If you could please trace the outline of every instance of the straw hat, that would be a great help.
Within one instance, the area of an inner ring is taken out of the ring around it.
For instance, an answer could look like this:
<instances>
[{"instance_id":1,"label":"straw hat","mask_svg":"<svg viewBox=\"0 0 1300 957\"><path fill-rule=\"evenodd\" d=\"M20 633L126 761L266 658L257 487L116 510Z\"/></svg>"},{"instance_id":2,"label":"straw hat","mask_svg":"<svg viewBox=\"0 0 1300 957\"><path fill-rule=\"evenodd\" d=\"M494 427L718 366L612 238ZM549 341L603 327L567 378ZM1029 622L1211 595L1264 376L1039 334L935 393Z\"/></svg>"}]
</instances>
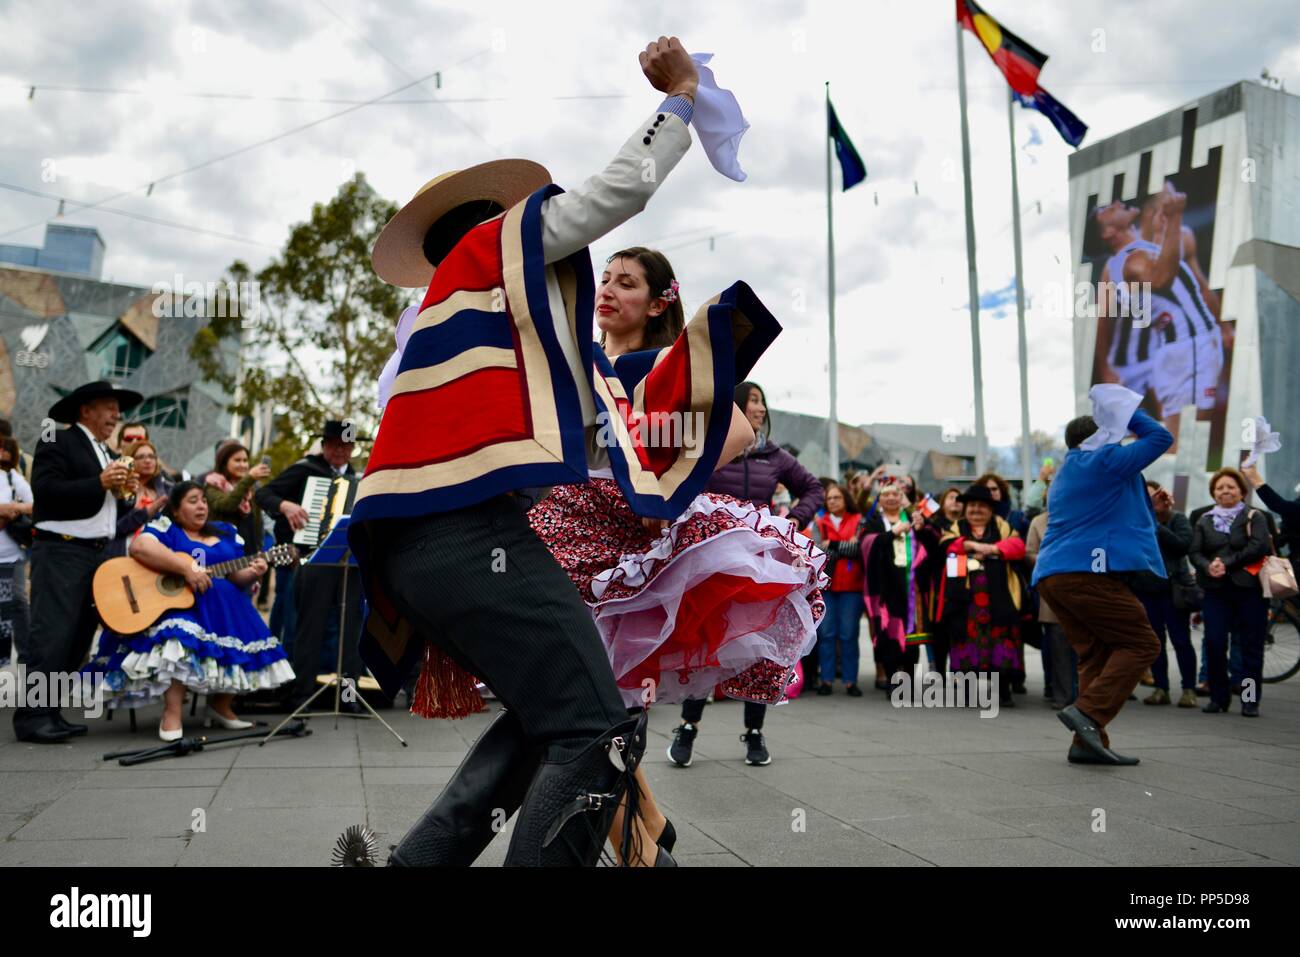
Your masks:
<instances>
[{"instance_id":1,"label":"straw hat","mask_svg":"<svg viewBox=\"0 0 1300 957\"><path fill-rule=\"evenodd\" d=\"M462 170L445 173L427 182L415 195L386 225L376 240L372 254L372 263L377 274L387 282L404 287L423 287L429 285L435 268L423 256L423 243L427 231L439 218L462 204L476 200L490 200L507 209L522 201L538 189L553 182L549 173L541 164L521 159L505 159L487 162Z\"/></svg>"}]
</instances>

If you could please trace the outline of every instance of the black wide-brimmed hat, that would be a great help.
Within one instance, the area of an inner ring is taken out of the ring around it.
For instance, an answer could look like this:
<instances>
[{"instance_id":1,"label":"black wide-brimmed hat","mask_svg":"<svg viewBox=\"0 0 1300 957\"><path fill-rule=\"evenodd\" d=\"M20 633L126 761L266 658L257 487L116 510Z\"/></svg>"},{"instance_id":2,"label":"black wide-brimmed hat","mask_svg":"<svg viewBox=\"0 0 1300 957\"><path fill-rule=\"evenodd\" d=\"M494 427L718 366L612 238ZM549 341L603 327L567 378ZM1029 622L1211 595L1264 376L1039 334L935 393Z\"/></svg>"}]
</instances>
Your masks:
<instances>
[{"instance_id":1,"label":"black wide-brimmed hat","mask_svg":"<svg viewBox=\"0 0 1300 957\"><path fill-rule=\"evenodd\" d=\"M352 424L337 420L325 420L323 432L317 433L312 437L323 439L335 439L340 441L352 443L359 442L368 442L372 441L371 437L357 434L355 432L355 426L353 426L353 434L351 439L346 439L344 434L347 427Z\"/></svg>"},{"instance_id":2,"label":"black wide-brimmed hat","mask_svg":"<svg viewBox=\"0 0 1300 957\"><path fill-rule=\"evenodd\" d=\"M973 485L967 489L965 493L961 494L958 499L963 504L974 502L982 502L991 506L996 504L990 489L984 485Z\"/></svg>"},{"instance_id":3,"label":"black wide-brimmed hat","mask_svg":"<svg viewBox=\"0 0 1300 957\"><path fill-rule=\"evenodd\" d=\"M139 405L143 398L142 394L129 390L117 388L108 381L100 380L80 386L54 404L49 410L48 416L58 422L69 424L74 423L78 420L81 406L102 398L116 398L120 409L124 411Z\"/></svg>"}]
</instances>

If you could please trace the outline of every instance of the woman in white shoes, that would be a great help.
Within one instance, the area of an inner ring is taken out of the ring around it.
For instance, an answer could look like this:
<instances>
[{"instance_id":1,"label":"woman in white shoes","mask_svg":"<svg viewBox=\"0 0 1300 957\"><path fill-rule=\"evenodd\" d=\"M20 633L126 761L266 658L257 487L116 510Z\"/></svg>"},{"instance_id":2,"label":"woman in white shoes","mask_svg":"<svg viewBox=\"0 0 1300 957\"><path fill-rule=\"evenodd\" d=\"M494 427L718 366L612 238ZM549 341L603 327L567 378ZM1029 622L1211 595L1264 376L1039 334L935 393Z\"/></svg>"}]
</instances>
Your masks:
<instances>
[{"instance_id":1,"label":"woman in white shoes","mask_svg":"<svg viewBox=\"0 0 1300 957\"><path fill-rule=\"evenodd\" d=\"M182 710L186 689L208 695L205 724L233 730L253 727L236 716L231 707L233 696L278 687L294 678L283 647L270 632L243 589L267 572L266 560L256 557L245 567L216 578L209 575L207 568L244 556L243 541L230 524L209 521L204 488L193 482L182 482L171 491L167 513L150 522L130 546L130 556L155 570L181 576L197 597L192 608L170 612L142 634L121 637L116 646L87 666L86 671L103 673L105 695L110 707L139 707L162 699L165 707L158 734L166 742L182 737Z\"/></svg>"}]
</instances>

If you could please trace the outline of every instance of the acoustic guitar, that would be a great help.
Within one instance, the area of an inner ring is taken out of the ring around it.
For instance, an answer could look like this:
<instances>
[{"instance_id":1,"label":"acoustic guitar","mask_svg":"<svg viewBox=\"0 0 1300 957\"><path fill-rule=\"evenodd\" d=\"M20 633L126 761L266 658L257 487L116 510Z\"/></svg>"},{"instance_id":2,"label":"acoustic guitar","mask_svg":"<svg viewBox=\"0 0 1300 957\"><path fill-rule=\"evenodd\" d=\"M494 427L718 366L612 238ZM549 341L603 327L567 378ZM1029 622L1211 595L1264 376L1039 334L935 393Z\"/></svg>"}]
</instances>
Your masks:
<instances>
[{"instance_id":1,"label":"acoustic guitar","mask_svg":"<svg viewBox=\"0 0 1300 957\"><path fill-rule=\"evenodd\" d=\"M94 577L92 590L97 611L105 627L124 635L140 633L152 625L168 611L193 607L195 600L194 593L181 574L159 572L130 557L121 557L108 560L101 564ZM207 566L205 570L211 579L222 578L247 567L257 558L264 558L270 566L290 565L298 560L298 549L288 543L275 546L268 551Z\"/></svg>"}]
</instances>

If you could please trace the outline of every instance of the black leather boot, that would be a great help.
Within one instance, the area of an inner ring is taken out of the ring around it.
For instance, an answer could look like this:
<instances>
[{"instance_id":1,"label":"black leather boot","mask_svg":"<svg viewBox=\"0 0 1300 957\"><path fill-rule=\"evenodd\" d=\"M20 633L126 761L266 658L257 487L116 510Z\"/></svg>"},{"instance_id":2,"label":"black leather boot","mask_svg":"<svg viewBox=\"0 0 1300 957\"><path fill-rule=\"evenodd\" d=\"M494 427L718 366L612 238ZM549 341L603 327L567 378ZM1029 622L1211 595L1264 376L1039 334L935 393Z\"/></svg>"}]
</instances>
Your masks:
<instances>
[{"instance_id":1,"label":"black leather boot","mask_svg":"<svg viewBox=\"0 0 1300 957\"><path fill-rule=\"evenodd\" d=\"M542 757L542 748L528 742L518 721L512 713L503 710L477 740L435 802L408 832L389 857L388 866L425 867L457 867L471 865L521 804Z\"/></svg>"},{"instance_id":2,"label":"black leather boot","mask_svg":"<svg viewBox=\"0 0 1300 957\"><path fill-rule=\"evenodd\" d=\"M594 866L600 858L615 812L626 794L622 858L628 860L635 816L639 816L640 791L635 780L635 770L645 750L647 717L644 713L617 724L590 742L552 745L536 773L524 801L506 857L506 866Z\"/></svg>"}]
</instances>

